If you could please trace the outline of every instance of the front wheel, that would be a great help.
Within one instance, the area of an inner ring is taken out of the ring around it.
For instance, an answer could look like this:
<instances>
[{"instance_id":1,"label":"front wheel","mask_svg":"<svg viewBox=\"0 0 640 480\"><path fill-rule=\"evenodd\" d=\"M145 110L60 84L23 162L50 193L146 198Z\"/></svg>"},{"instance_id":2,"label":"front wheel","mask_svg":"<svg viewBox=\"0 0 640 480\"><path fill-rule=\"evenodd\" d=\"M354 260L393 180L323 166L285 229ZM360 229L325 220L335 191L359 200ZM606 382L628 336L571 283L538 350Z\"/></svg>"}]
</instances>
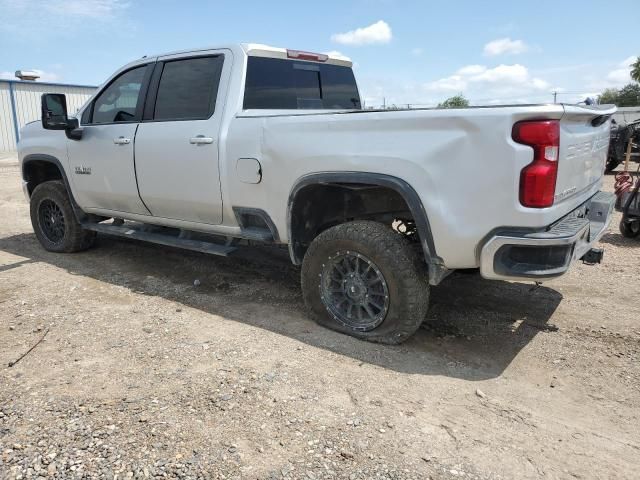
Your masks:
<instances>
[{"instance_id":1,"label":"front wheel","mask_svg":"<svg viewBox=\"0 0 640 480\"><path fill-rule=\"evenodd\" d=\"M406 238L383 224L371 221L355 221L333 227L321 233L311 244L305 255L302 270L302 287L305 303L318 323L329 328L369 341L391 344L401 343L408 338L419 328L427 314L429 295L428 276L425 263L421 260Z\"/></svg>"},{"instance_id":2,"label":"front wheel","mask_svg":"<svg viewBox=\"0 0 640 480\"><path fill-rule=\"evenodd\" d=\"M89 248L93 244L95 237L95 232L83 230L76 218L67 190L61 181L48 181L37 185L31 196L30 205L30 212L32 225L37 238L44 248L49 251L56 252L71 253Z\"/></svg>"}]
</instances>

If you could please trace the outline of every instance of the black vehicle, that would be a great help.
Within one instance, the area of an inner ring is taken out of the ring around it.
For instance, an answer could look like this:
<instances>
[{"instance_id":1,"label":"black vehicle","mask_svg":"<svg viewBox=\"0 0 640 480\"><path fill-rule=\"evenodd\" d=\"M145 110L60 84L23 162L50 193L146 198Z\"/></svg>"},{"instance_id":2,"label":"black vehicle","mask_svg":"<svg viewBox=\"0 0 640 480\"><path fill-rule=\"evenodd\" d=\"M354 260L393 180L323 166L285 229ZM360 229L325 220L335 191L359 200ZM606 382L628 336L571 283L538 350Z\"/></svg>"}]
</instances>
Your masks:
<instances>
[{"instance_id":1,"label":"black vehicle","mask_svg":"<svg viewBox=\"0 0 640 480\"><path fill-rule=\"evenodd\" d=\"M607 173L612 171L625 160L626 151L628 142L631 138L632 142L631 160L638 162L640 159L640 120L635 121L627 124L617 124L613 119L611 127L611 136L606 168Z\"/></svg>"},{"instance_id":2,"label":"black vehicle","mask_svg":"<svg viewBox=\"0 0 640 480\"><path fill-rule=\"evenodd\" d=\"M620 231L623 236L629 238L635 238L640 236L640 172L636 174L634 186L634 178L627 172L619 172L616 176L616 192L617 196L616 209L623 214L620 224Z\"/></svg>"}]
</instances>

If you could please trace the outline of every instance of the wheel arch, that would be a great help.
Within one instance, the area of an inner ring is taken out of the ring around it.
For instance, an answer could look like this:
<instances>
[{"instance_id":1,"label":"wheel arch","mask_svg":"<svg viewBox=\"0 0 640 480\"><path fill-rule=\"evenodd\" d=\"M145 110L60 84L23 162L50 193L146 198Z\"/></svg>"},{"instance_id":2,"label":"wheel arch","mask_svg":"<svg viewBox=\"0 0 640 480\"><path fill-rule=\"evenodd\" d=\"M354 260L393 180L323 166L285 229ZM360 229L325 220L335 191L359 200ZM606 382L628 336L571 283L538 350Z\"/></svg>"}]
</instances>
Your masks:
<instances>
[{"instance_id":1,"label":"wheel arch","mask_svg":"<svg viewBox=\"0 0 640 480\"><path fill-rule=\"evenodd\" d=\"M31 195L36 186L44 182L54 180L62 180L72 205L76 217L80 222L86 215L80 208L75 200L66 172L60 160L52 155L44 154L30 154L25 156L22 162L21 171L22 178L26 185L27 192Z\"/></svg>"},{"instance_id":2,"label":"wheel arch","mask_svg":"<svg viewBox=\"0 0 640 480\"><path fill-rule=\"evenodd\" d=\"M297 265L301 264L305 249L300 243L301 232L296 217L299 213L299 207L297 203L301 197L301 193L308 187L318 185L329 186L368 185L386 188L395 192L404 200L415 222L425 260L430 267L443 265L441 259L437 256L432 232L427 213L421 200L417 193L410 184L400 178L385 174L362 172L322 172L306 175L297 180L289 194L287 213L287 225L289 236L289 250L292 262Z\"/></svg>"},{"instance_id":3,"label":"wheel arch","mask_svg":"<svg viewBox=\"0 0 640 480\"><path fill-rule=\"evenodd\" d=\"M64 169L59 159L53 156L45 154L30 154L25 156L22 162L22 167L21 171L23 180L27 183L30 195L37 185L45 181L54 180L62 180L68 192L70 193L69 183Z\"/></svg>"}]
</instances>

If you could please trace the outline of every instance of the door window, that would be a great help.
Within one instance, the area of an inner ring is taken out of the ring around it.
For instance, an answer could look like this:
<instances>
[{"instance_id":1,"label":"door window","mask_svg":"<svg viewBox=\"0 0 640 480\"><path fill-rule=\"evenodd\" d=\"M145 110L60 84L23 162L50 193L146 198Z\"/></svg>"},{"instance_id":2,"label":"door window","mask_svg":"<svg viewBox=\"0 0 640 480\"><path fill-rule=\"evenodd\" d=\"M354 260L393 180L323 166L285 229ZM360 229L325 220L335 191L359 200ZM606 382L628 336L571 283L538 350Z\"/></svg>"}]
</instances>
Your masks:
<instances>
[{"instance_id":1,"label":"door window","mask_svg":"<svg viewBox=\"0 0 640 480\"><path fill-rule=\"evenodd\" d=\"M96 124L127 122L137 121L136 111L142 99L140 94L144 83L145 74L148 67L147 65L128 70L128 71L122 74L113 81L105 90L100 93L94 102L93 106L91 123Z\"/></svg>"},{"instance_id":2,"label":"door window","mask_svg":"<svg viewBox=\"0 0 640 480\"><path fill-rule=\"evenodd\" d=\"M215 105L224 59L223 55L215 56L184 59L165 62L158 86L153 119L166 121L170 120L203 119L209 118L215 110Z\"/></svg>"}]
</instances>

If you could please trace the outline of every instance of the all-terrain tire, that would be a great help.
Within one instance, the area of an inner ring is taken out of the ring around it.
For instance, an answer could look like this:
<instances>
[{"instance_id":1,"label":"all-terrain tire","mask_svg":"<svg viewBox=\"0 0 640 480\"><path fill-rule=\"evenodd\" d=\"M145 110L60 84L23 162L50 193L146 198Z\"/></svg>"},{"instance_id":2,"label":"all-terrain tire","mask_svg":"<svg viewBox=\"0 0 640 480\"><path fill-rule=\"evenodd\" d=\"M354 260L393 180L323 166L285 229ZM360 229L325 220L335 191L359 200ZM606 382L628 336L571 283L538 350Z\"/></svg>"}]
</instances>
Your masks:
<instances>
[{"instance_id":1,"label":"all-terrain tire","mask_svg":"<svg viewBox=\"0 0 640 480\"><path fill-rule=\"evenodd\" d=\"M414 334L426 317L429 299L429 289L428 274L425 262L421 259L407 238L385 225L372 221L353 221L330 228L316 237L308 248L303 261L301 280L304 300L313 317L320 325L369 341L390 344L399 344ZM330 311L322 285L326 267L334 259L346 252L362 256L375 271L383 276L388 294L388 301L386 313L380 323L365 331L346 324Z\"/></svg>"},{"instance_id":2,"label":"all-terrain tire","mask_svg":"<svg viewBox=\"0 0 640 480\"><path fill-rule=\"evenodd\" d=\"M640 220L635 220L630 222L628 221L621 220L619 227L621 233L624 237L629 238L637 238L640 234Z\"/></svg>"},{"instance_id":3,"label":"all-terrain tire","mask_svg":"<svg viewBox=\"0 0 640 480\"><path fill-rule=\"evenodd\" d=\"M63 253L70 253L84 250L92 246L96 236L95 232L84 230L77 220L67 191L63 183L57 180L40 183L33 191L30 201L30 213L32 225L37 238L43 247L49 251Z\"/></svg>"}]
</instances>

